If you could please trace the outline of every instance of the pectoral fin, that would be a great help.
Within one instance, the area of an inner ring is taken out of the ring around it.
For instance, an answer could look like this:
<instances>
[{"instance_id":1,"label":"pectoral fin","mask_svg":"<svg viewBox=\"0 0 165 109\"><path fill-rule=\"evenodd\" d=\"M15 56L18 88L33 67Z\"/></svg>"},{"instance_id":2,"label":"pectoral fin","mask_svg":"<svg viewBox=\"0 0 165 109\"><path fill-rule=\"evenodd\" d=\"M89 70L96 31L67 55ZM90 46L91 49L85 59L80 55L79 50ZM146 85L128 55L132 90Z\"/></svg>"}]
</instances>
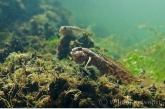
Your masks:
<instances>
[{"instance_id":1,"label":"pectoral fin","mask_svg":"<svg viewBox=\"0 0 165 109\"><path fill-rule=\"evenodd\" d=\"M89 56L89 58L85 66L85 69L91 60L93 58Z\"/></svg>"}]
</instances>

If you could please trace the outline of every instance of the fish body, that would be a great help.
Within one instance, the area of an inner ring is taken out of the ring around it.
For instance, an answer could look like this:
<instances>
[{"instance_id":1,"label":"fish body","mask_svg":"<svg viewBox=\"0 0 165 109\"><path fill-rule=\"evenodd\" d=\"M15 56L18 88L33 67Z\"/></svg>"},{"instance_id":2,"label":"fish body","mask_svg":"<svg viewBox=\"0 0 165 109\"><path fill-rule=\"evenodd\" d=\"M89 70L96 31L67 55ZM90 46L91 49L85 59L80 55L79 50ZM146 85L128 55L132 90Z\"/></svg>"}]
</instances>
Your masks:
<instances>
[{"instance_id":1,"label":"fish body","mask_svg":"<svg viewBox=\"0 0 165 109\"><path fill-rule=\"evenodd\" d=\"M90 35L88 36L93 36L93 33L89 33L86 29L82 29L78 27L74 26L61 26L59 30L60 33L66 36L79 36L83 34Z\"/></svg>"},{"instance_id":2,"label":"fish body","mask_svg":"<svg viewBox=\"0 0 165 109\"><path fill-rule=\"evenodd\" d=\"M134 79L134 77L132 73L126 68L121 63L110 60L108 60L105 58L86 48L78 47L74 47L76 48L73 48L71 52L71 56L73 57L74 61L80 64L85 61L90 58L90 63L88 60L87 64L89 65L93 65L97 67L101 72L105 74L109 74L114 76L119 80L121 80L121 82L127 84L131 83Z\"/></svg>"},{"instance_id":3,"label":"fish body","mask_svg":"<svg viewBox=\"0 0 165 109\"><path fill-rule=\"evenodd\" d=\"M74 26L61 26L59 32L64 35L74 35L73 31L81 32L81 34L84 30L78 27Z\"/></svg>"}]
</instances>

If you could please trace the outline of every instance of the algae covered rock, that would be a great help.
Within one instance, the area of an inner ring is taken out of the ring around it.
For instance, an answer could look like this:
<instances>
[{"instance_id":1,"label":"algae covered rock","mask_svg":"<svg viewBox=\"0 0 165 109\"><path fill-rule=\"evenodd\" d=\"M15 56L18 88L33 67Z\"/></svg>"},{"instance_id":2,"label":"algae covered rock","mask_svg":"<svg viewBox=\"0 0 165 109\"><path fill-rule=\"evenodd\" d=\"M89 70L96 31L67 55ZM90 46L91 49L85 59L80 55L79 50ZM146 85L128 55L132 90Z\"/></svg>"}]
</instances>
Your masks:
<instances>
[{"instance_id":1,"label":"algae covered rock","mask_svg":"<svg viewBox=\"0 0 165 109\"><path fill-rule=\"evenodd\" d=\"M164 84L154 84L149 87L145 86L141 87L139 84L135 83L124 85L126 84L118 84L116 79L112 76L104 75L93 67L86 68L86 71L82 70L83 65L79 65L74 62L70 60L65 60L59 61L58 59L47 57L47 55L43 55L41 56L39 52L33 51L35 52L23 53L17 53L15 52L10 54L6 59L4 63L1 63L0 72L1 77L0 82L1 91L0 96L1 98L0 103L2 107L164 107L164 95L163 97L164 89ZM87 71L89 73L82 74ZM96 76L90 76L96 74Z\"/></svg>"}]
</instances>

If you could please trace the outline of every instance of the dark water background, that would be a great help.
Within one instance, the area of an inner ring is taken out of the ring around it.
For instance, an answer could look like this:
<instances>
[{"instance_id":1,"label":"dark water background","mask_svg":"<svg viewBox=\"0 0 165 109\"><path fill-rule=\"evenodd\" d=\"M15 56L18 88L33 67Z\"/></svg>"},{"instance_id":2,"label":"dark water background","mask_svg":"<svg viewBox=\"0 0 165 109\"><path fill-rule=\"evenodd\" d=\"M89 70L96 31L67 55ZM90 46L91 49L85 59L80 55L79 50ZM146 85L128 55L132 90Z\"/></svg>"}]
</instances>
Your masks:
<instances>
[{"instance_id":1,"label":"dark water background","mask_svg":"<svg viewBox=\"0 0 165 109\"><path fill-rule=\"evenodd\" d=\"M146 25L154 27L156 27L156 31L162 32L165 31L164 25L165 23L165 0L59 0L62 2L63 6L70 10L72 13L73 21L72 21L75 25L86 28L86 27L90 25L96 37L103 37L108 36L111 34L116 34L116 38L117 37L126 41L125 43L131 42L130 43L130 44L139 43L145 39L152 36L151 31L144 28ZM138 24L142 25L138 28L143 28L141 29L136 28L137 23ZM157 26L161 26L158 29ZM149 41L152 42L155 38L152 40Z\"/></svg>"}]
</instances>

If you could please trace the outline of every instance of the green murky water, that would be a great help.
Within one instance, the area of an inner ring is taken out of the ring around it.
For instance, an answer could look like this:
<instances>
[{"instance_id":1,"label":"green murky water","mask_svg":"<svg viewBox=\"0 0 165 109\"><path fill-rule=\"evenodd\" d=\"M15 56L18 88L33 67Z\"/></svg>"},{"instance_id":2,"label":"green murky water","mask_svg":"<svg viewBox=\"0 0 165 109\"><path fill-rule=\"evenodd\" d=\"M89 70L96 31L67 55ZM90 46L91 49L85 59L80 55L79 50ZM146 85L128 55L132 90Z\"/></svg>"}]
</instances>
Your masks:
<instances>
[{"instance_id":1,"label":"green murky water","mask_svg":"<svg viewBox=\"0 0 165 109\"><path fill-rule=\"evenodd\" d=\"M116 37L118 37L126 43L129 41L130 44L138 43L152 35L150 30L145 29L145 27L142 29L137 29L137 24L144 25L146 25L156 27L157 31L163 32L165 29L164 25L165 23L165 16L164 11L165 9L164 4L165 6L165 1L163 0L96 0L66 0L61 0L62 4L72 12L73 21L75 25L78 25L84 27L84 28L90 25L95 33L97 37L103 37L108 36L111 34L116 34ZM161 28L157 28L157 26L162 26ZM152 39L148 42L153 41ZM138 27L141 28L143 27Z\"/></svg>"}]
</instances>

